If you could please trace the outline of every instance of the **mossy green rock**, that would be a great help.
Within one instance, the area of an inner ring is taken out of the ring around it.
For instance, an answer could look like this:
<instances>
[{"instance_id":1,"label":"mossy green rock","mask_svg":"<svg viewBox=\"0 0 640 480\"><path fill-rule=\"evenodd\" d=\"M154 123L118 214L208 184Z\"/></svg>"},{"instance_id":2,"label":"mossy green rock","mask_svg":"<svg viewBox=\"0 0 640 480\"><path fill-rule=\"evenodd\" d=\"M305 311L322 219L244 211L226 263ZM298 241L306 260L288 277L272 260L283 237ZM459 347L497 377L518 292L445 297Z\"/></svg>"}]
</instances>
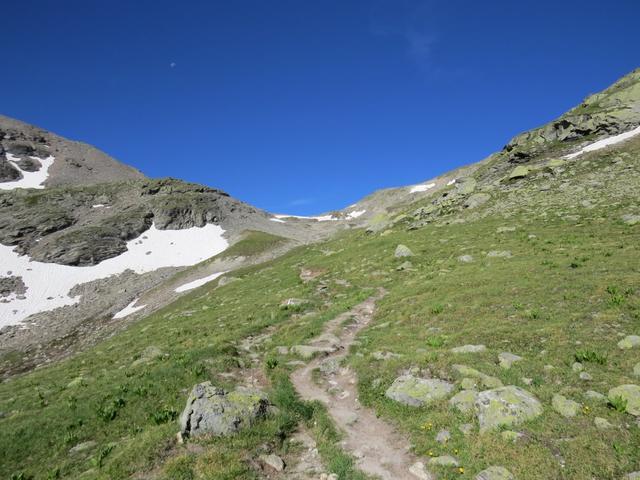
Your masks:
<instances>
[{"instance_id":1,"label":"mossy green rock","mask_svg":"<svg viewBox=\"0 0 640 480\"><path fill-rule=\"evenodd\" d=\"M542 414L543 410L541 403L532 394L521 388L516 386L507 386L481 392L479 393L475 403L481 433L493 430L502 426L506 426L517 425L537 417Z\"/></svg>"},{"instance_id":2,"label":"mossy green rock","mask_svg":"<svg viewBox=\"0 0 640 480\"><path fill-rule=\"evenodd\" d=\"M640 346L640 336L635 335L631 335L627 336L618 342L618 346L619 348L624 350L633 348L638 347Z\"/></svg>"},{"instance_id":3,"label":"mossy green rock","mask_svg":"<svg viewBox=\"0 0 640 480\"><path fill-rule=\"evenodd\" d=\"M529 173L529 168L528 168L524 166L518 166L513 170L509 176L509 179L518 179L526 177Z\"/></svg>"},{"instance_id":4,"label":"mossy green rock","mask_svg":"<svg viewBox=\"0 0 640 480\"><path fill-rule=\"evenodd\" d=\"M478 379L482 385L488 388L496 388L504 386L502 382L499 378L487 375L477 370L467 366L463 365L454 365L453 369L461 375L472 378Z\"/></svg>"},{"instance_id":5,"label":"mossy green rock","mask_svg":"<svg viewBox=\"0 0 640 480\"><path fill-rule=\"evenodd\" d=\"M468 412L473 410L476 399L478 392L471 390L462 390L452 397L449 401L449 403L452 407L457 409L462 412Z\"/></svg>"},{"instance_id":6,"label":"mossy green rock","mask_svg":"<svg viewBox=\"0 0 640 480\"><path fill-rule=\"evenodd\" d=\"M632 384L627 384L616 387L609 390L608 395L609 400L612 401L617 398L621 398L627 402L626 408L626 412L635 416L640 416L640 386Z\"/></svg>"},{"instance_id":7,"label":"mossy green rock","mask_svg":"<svg viewBox=\"0 0 640 480\"><path fill-rule=\"evenodd\" d=\"M580 409L580 404L572 400L568 399L564 395L555 394L552 399L552 405L554 410L558 413L565 417L575 417Z\"/></svg>"},{"instance_id":8,"label":"mossy green rock","mask_svg":"<svg viewBox=\"0 0 640 480\"><path fill-rule=\"evenodd\" d=\"M475 480L515 480L514 475L510 471L503 467L499 466L492 466L480 472L475 478Z\"/></svg>"},{"instance_id":9,"label":"mossy green rock","mask_svg":"<svg viewBox=\"0 0 640 480\"><path fill-rule=\"evenodd\" d=\"M406 246L401 244L397 246L394 254L396 258L410 257L414 255L413 252Z\"/></svg>"},{"instance_id":10,"label":"mossy green rock","mask_svg":"<svg viewBox=\"0 0 640 480\"><path fill-rule=\"evenodd\" d=\"M426 379L415 377L411 375L404 375L395 379L393 383L387 390L385 395L391 399L408 406L418 407L429 404L437 400L444 398L450 394L454 388L454 384L438 379Z\"/></svg>"},{"instance_id":11,"label":"mossy green rock","mask_svg":"<svg viewBox=\"0 0 640 480\"><path fill-rule=\"evenodd\" d=\"M209 381L194 386L190 395L185 408L180 418L181 433L185 436L215 435L220 436L229 435L251 426L257 420L265 416L268 410L269 403L265 395L260 391L239 386L235 391L229 392L214 386Z\"/></svg>"}]
</instances>

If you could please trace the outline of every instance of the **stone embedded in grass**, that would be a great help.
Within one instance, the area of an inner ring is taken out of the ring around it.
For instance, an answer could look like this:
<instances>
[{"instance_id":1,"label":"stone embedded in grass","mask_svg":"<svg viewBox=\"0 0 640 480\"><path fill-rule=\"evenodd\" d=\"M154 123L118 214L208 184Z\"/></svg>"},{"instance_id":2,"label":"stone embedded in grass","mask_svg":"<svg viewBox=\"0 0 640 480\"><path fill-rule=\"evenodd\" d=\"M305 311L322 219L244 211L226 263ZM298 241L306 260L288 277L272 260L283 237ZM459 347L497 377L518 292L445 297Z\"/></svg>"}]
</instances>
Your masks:
<instances>
[{"instance_id":1,"label":"stone embedded in grass","mask_svg":"<svg viewBox=\"0 0 640 480\"><path fill-rule=\"evenodd\" d=\"M506 233L513 232L517 229L516 228L515 226L505 226L501 227L498 227L496 231L498 232L496 233Z\"/></svg>"},{"instance_id":2,"label":"stone embedded in grass","mask_svg":"<svg viewBox=\"0 0 640 480\"><path fill-rule=\"evenodd\" d=\"M429 460L430 465L438 466L451 467L455 467L459 466L459 460L454 457L450 455L444 455L442 456L434 457Z\"/></svg>"},{"instance_id":3,"label":"stone embedded in grass","mask_svg":"<svg viewBox=\"0 0 640 480\"><path fill-rule=\"evenodd\" d=\"M490 200L491 196L487 193L475 193L465 200L464 206L469 209L473 209L478 207Z\"/></svg>"},{"instance_id":4,"label":"stone embedded in grass","mask_svg":"<svg viewBox=\"0 0 640 480\"><path fill-rule=\"evenodd\" d=\"M304 359L309 359L313 357L317 353L327 354L335 352L336 348L332 346L320 346L300 345L296 345L291 347L290 352L303 358Z\"/></svg>"},{"instance_id":5,"label":"stone embedded in grass","mask_svg":"<svg viewBox=\"0 0 640 480\"><path fill-rule=\"evenodd\" d=\"M584 395L591 400L597 401L600 402L606 402L607 400L606 396L598 392L591 390L587 391L586 391Z\"/></svg>"},{"instance_id":6,"label":"stone embedded in grass","mask_svg":"<svg viewBox=\"0 0 640 480\"><path fill-rule=\"evenodd\" d=\"M554 410L558 413L567 418L576 416L581 406L580 404L572 400L568 399L564 395L555 394L552 399L552 405Z\"/></svg>"},{"instance_id":7,"label":"stone embedded in grass","mask_svg":"<svg viewBox=\"0 0 640 480\"><path fill-rule=\"evenodd\" d=\"M282 472L285 468L285 464L281 457L274 454L264 454L259 456L259 460L264 464L269 467L278 472Z\"/></svg>"},{"instance_id":8,"label":"stone embedded in grass","mask_svg":"<svg viewBox=\"0 0 640 480\"><path fill-rule=\"evenodd\" d=\"M626 384L610 389L608 393L608 399L613 402L615 402L617 398L622 398L626 403L626 412L635 416L640 416L640 386L632 384Z\"/></svg>"},{"instance_id":9,"label":"stone embedded in grass","mask_svg":"<svg viewBox=\"0 0 640 480\"><path fill-rule=\"evenodd\" d=\"M440 430L437 434L435 440L439 443L444 443L448 442L451 438L451 433L447 430Z\"/></svg>"},{"instance_id":10,"label":"stone embedded in grass","mask_svg":"<svg viewBox=\"0 0 640 480\"><path fill-rule=\"evenodd\" d=\"M531 420L542 414L543 410L541 403L531 394L522 388L515 386L507 386L481 392L479 393L475 403L481 433L496 429L502 426L518 425L526 421Z\"/></svg>"},{"instance_id":11,"label":"stone embedded in grass","mask_svg":"<svg viewBox=\"0 0 640 480\"><path fill-rule=\"evenodd\" d=\"M269 407L269 403L264 393L258 390L240 387L233 391L229 392L214 386L208 381L194 386L190 394L183 412L180 417L180 426L182 435L186 437L193 437L203 435L215 435L220 436L233 434L252 425L259 419L266 416Z\"/></svg>"},{"instance_id":12,"label":"stone embedded in grass","mask_svg":"<svg viewBox=\"0 0 640 480\"><path fill-rule=\"evenodd\" d=\"M471 390L462 390L452 397L449 401L449 403L452 407L457 409L461 412L468 412L473 410L478 393L478 392Z\"/></svg>"},{"instance_id":13,"label":"stone embedded in grass","mask_svg":"<svg viewBox=\"0 0 640 480\"><path fill-rule=\"evenodd\" d=\"M421 480L436 480L432 473L428 471L423 463L418 461L412 465L409 469L409 473L411 473L416 479Z\"/></svg>"},{"instance_id":14,"label":"stone embedded in grass","mask_svg":"<svg viewBox=\"0 0 640 480\"><path fill-rule=\"evenodd\" d=\"M640 363L638 363L634 366L633 371L633 375L637 377L640 377Z\"/></svg>"},{"instance_id":15,"label":"stone embedded in grass","mask_svg":"<svg viewBox=\"0 0 640 480\"><path fill-rule=\"evenodd\" d=\"M396 258L409 257L414 256L414 254L407 246L400 244L396 247L394 255Z\"/></svg>"},{"instance_id":16,"label":"stone embedded in grass","mask_svg":"<svg viewBox=\"0 0 640 480\"><path fill-rule=\"evenodd\" d=\"M486 351L486 346L484 345L463 345L465 346L455 347L451 349L451 352L456 354L473 353L477 353L481 352Z\"/></svg>"},{"instance_id":17,"label":"stone embedded in grass","mask_svg":"<svg viewBox=\"0 0 640 480\"><path fill-rule=\"evenodd\" d=\"M74 388L86 385L88 383L87 382L84 376L80 375L72 380L67 384L66 388Z\"/></svg>"},{"instance_id":18,"label":"stone embedded in grass","mask_svg":"<svg viewBox=\"0 0 640 480\"><path fill-rule=\"evenodd\" d=\"M397 267L396 268L397 271L408 271L413 270L413 265L410 261L406 261Z\"/></svg>"},{"instance_id":19,"label":"stone embedded in grass","mask_svg":"<svg viewBox=\"0 0 640 480\"><path fill-rule=\"evenodd\" d=\"M470 367L463 365L453 365L453 369L458 373L467 377L475 378L479 380L487 388L496 388L504 386L502 382L499 378L490 376Z\"/></svg>"},{"instance_id":20,"label":"stone embedded in grass","mask_svg":"<svg viewBox=\"0 0 640 480\"><path fill-rule=\"evenodd\" d=\"M498 355L499 364L502 368L507 369L511 368L513 364L524 359L517 355L507 352L503 352Z\"/></svg>"},{"instance_id":21,"label":"stone embedded in grass","mask_svg":"<svg viewBox=\"0 0 640 480\"><path fill-rule=\"evenodd\" d=\"M586 381L590 381L592 380L592 376L589 373L585 372L580 372L579 377L581 380Z\"/></svg>"},{"instance_id":22,"label":"stone embedded in grass","mask_svg":"<svg viewBox=\"0 0 640 480\"><path fill-rule=\"evenodd\" d=\"M618 342L618 347L621 349L629 349L634 348L640 346L640 336L634 335L630 335L625 337L625 338Z\"/></svg>"},{"instance_id":23,"label":"stone embedded in grass","mask_svg":"<svg viewBox=\"0 0 640 480\"><path fill-rule=\"evenodd\" d=\"M139 365L148 363L156 359L160 358L164 355L162 351L159 347L155 346L148 346L142 353L140 357L131 364L132 368Z\"/></svg>"},{"instance_id":24,"label":"stone embedded in grass","mask_svg":"<svg viewBox=\"0 0 640 480\"><path fill-rule=\"evenodd\" d=\"M575 372L579 372L583 371L584 367L582 363L576 362L575 361L572 365L572 370Z\"/></svg>"},{"instance_id":25,"label":"stone embedded in grass","mask_svg":"<svg viewBox=\"0 0 640 480\"><path fill-rule=\"evenodd\" d=\"M613 426L610 422L605 419L600 417L596 417L594 420L595 427L602 430L607 429L613 428Z\"/></svg>"},{"instance_id":26,"label":"stone embedded in grass","mask_svg":"<svg viewBox=\"0 0 640 480\"><path fill-rule=\"evenodd\" d=\"M463 378L461 381L461 386L463 390L476 390L477 388L477 383L475 379L471 378Z\"/></svg>"},{"instance_id":27,"label":"stone embedded in grass","mask_svg":"<svg viewBox=\"0 0 640 480\"><path fill-rule=\"evenodd\" d=\"M97 442L93 441L87 441L76 445L69 450L69 454L73 455L88 451L89 450L93 449L97 444Z\"/></svg>"},{"instance_id":28,"label":"stone embedded in grass","mask_svg":"<svg viewBox=\"0 0 640 480\"><path fill-rule=\"evenodd\" d=\"M458 257L458 261L464 263L470 263L474 261L474 260L473 256L466 254L468 255L463 255Z\"/></svg>"},{"instance_id":29,"label":"stone embedded in grass","mask_svg":"<svg viewBox=\"0 0 640 480\"><path fill-rule=\"evenodd\" d=\"M626 214L621 217L623 222L628 225L634 225L640 223L640 215Z\"/></svg>"},{"instance_id":30,"label":"stone embedded in grass","mask_svg":"<svg viewBox=\"0 0 640 480\"><path fill-rule=\"evenodd\" d=\"M510 180L523 178L527 176L529 173L529 168L521 165L522 166L518 166L510 173L509 178Z\"/></svg>"},{"instance_id":31,"label":"stone embedded in grass","mask_svg":"<svg viewBox=\"0 0 640 480\"><path fill-rule=\"evenodd\" d=\"M499 251L493 250L495 251L490 251L487 253L487 257L494 258L509 258L513 257L511 251Z\"/></svg>"},{"instance_id":32,"label":"stone embedded in grass","mask_svg":"<svg viewBox=\"0 0 640 480\"><path fill-rule=\"evenodd\" d=\"M628 474L622 479L624 480L640 480L640 471L636 471Z\"/></svg>"},{"instance_id":33,"label":"stone embedded in grass","mask_svg":"<svg viewBox=\"0 0 640 480\"><path fill-rule=\"evenodd\" d=\"M416 407L427 405L437 400L444 398L450 394L454 388L454 384L438 379L426 379L415 377L411 375L402 375L394 380L393 384L388 388L385 394L387 397L404 405Z\"/></svg>"},{"instance_id":34,"label":"stone embedded in grass","mask_svg":"<svg viewBox=\"0 0 640 480\"><path fill-rule=\"evenodd\" d=\"M515 442L519 439L524 436L522 433L510 430L506 430L506 431L501 432L501 437L506 441L511 442Z\"/></svg>"},{"instance_id":35,"label":"stone embedded in grass","mask_svg":"<svg viewBox=\"0 0 640 480\"><path fill-rule=\"evenodd\" d=\"M463 435L467 436L473 433L474 428L473 424L467 423L463 424L461 424L458 428L461 433L463 433Z\"/></svg>"},{"instance_id":36,"label":"stone embedded in grass","mask_svg":"<svg viewBox=\"0 0 640 480\"><path fill-rule=\"evenodd\" d=\"M388 360L395 358L400 358L402 355L391 352L385 351L376 351L371 354L371 355L374 359L379 360L385 361Z\"/></svg>"},{"instance_id":37,"label":"stone embedded in grass","mask_svg":"<svg viewBox=\"0 0 640 480\"><path fill-rule=\"evenodd\" d=\"M492 466L477 474L474 480L515 480L514 475L510 471L503 467L499 466Z\"/></svg>"}]
</instances>

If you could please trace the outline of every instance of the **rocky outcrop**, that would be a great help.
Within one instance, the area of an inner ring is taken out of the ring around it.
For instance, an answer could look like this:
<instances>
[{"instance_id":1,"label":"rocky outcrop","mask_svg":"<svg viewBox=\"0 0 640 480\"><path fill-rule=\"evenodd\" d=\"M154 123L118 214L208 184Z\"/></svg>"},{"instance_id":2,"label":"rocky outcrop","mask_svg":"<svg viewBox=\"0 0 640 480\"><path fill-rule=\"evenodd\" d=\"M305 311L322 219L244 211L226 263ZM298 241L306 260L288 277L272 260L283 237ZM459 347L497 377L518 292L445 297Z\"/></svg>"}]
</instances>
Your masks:
<instances>
[{"instance_id":1,"label":"rocky outcrop","mask_svg":"<svg viewBox=\"0 0 640 480\"><path fill-rule=\"evenodd\" d=\"M194 437L204 435L224 436L232 434L249 427L267 414L269 403L265 395L261 391L240 387L230 393L214 386L209 382L204 382L193 387L185 408L180 418L180 432L185 437Z\"/></svg>"},{"instance_id":2,"label":"rocky outcrop","mask_svg":"<svg viewBox=\"0 0 640 480\"><path fill-rule=\"evenodd\" d=\"M531 394L523 389L516 386L506 386L491 390L487 390L478 394L475 405L481 433L505 426L517 425L537 417L542 414L542 406L538 400Z\"/></svg>"}]
</instances>

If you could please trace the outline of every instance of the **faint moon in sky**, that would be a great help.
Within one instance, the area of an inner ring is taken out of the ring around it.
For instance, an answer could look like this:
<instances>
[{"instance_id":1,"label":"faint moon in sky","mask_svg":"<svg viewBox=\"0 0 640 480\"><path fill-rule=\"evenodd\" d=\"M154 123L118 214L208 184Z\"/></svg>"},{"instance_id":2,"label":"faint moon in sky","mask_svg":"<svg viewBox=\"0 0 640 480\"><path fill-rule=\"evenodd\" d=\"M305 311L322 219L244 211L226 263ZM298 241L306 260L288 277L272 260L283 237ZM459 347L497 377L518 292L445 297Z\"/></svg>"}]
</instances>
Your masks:
<instances>
[{"instance_id":1,"label":"faint moon in sky","mask_svg":"<svg viewBox=\"0 0 640 480\"><path fill-rule=\"evenodd\" d=\"M170 65L171 68L173 68L177 65L176 64L175 62L171 62Z\"/></svg>"}]
</instances>

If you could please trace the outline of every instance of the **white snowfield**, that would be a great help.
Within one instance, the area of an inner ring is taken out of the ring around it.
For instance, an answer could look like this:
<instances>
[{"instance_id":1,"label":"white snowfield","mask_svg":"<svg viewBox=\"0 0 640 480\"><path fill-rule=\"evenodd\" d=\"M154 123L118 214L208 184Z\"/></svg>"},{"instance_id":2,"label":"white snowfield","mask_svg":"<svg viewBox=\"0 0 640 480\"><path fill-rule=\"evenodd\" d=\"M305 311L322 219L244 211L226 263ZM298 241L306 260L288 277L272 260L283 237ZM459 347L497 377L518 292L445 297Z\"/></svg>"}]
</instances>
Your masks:
<instances>
[{"instance_id":1,"label":"white snowfield","mask_svg":"<svg viewBox=\"0 0 640 480\"><path fill-rule=\"evenodd\" d=\"M123 309L116 313L113 317L113 319L119 319L124 318L140 310L145 309L146 305L135 306L139 299L140 298L136 298L128 305Z\"/></svg>"},{"instance_id":2,"label":"white snowfield","mask_svg":"<svg viewBox=\"0 0 640 480\"><path fill-rule=\"evenodd\" d=\"M285 221L279 218L270 218L270 222L271 221L279 223L286 223Z\"/></svg>"},{"instance_id":3,"label":"white snowfield","mask_svg":"<svg viewBox=\"0 0 640 480\"><path fill-rule=\"evenodd\" d=\"M292 218L312 220L316 220L320 222L325 221L335 221L340 220L332 215L316 216L303 216L295 215L279 214L275 214L274 216L276 220L272 220L275 221L280 220L288 218Z\"/></svg>"},{"instance_id":4,"label":"white snowfield","mask_svg":"<svg viewBox=\"0 0 640 480\"><path fill-rule=\"evenodd\" d=\"M639 127L624 133L606 138L595 142L584 147L578 151L564 156L565 159L571 159L579 156L585 153L602 149L622 142L639 134L640 134L640 125Z\"/></svg>"},{"instance_id":5,"label":"white snowfield","mask_svg":"<svg viewBox=\"0 0 640 480\"><path fill-rule=\"evenodd\" d=\"M174 290L175 292L180 293L194 289L204 285L216 279L222 275L227 272L218 272L213 274L196 280L182 285Z\"/></svg>"},{"instance_id":6,"label":"white snowfield","mask_svg":"<svg viewBox=\"0 0 640 480\"><path fill-rule=\"evenodd\" d=\"M196 227L180 230L159 230L153 225L139 237L128 242L127 251L116 257L105 260L98 265L81 267L31 261L27 256L20 256L9 246L0 245L0 275L21 276L27 288L24 299L20 300L12 296L12 300L7 303L0 302L0 327L18 324L33 314L52 310L59 307L76 304L80 301L80 296L69 297L70 290L77 285L119 274L128 269L141 274L165 267L191 266L220 253L228 247L228 241L223 237L224 231L220 226L209 224L201 228Z\"/></svg>"},{"instance_id":7,"label":"white snowfield","mask_svg":"<svg viewBox=\"0 0 640 480\"><path fill-rule=\"evenodd\" d=\"M423 192L435 187L436 183L429 183L427 184L422 184L414 186L410 189L409 193L414 193Z\"/></svg>"},{"instance_id":8,"label":"white snowfield","mask_svg":"<svg viewBox=\"0 0 640 480\"><path fill-rule=\"evenodd\" d=\"M44 187L43 183L46 181L49 176L48 170L54 162L55 159L52 155L44 159L33 157L29 157L39 161L42 166L37 172L29 172L21 169L17 163L20 159L7 152L6 154L6 159L16 168L21 172L23 178L13 181L0 183L0 190L12 190L18 188L28 188L43 189Z\"/></svg>"},{"instance_id":9,"label":"white snowfield","mask_svg":"<svg viewBox=\"0 0 640 480\"><path fill-rule=\"evenodd\" d=\"M348 214L347 217L349 219L354 219L359 217L366 213L366 210L356 210L358 211L353 211Z\"/></svg>"},{"instance_id":10,"label":"white snowfield","mask_svg":"<svg viewBox=\"0 0 640 480\"><path fill-rule=\"evenodd\" d=\"M449 181L449 183L448 181L446 185L449 186L450 186L456 183L456 179L453 179Z\"/></svg>"}]
</instances>

